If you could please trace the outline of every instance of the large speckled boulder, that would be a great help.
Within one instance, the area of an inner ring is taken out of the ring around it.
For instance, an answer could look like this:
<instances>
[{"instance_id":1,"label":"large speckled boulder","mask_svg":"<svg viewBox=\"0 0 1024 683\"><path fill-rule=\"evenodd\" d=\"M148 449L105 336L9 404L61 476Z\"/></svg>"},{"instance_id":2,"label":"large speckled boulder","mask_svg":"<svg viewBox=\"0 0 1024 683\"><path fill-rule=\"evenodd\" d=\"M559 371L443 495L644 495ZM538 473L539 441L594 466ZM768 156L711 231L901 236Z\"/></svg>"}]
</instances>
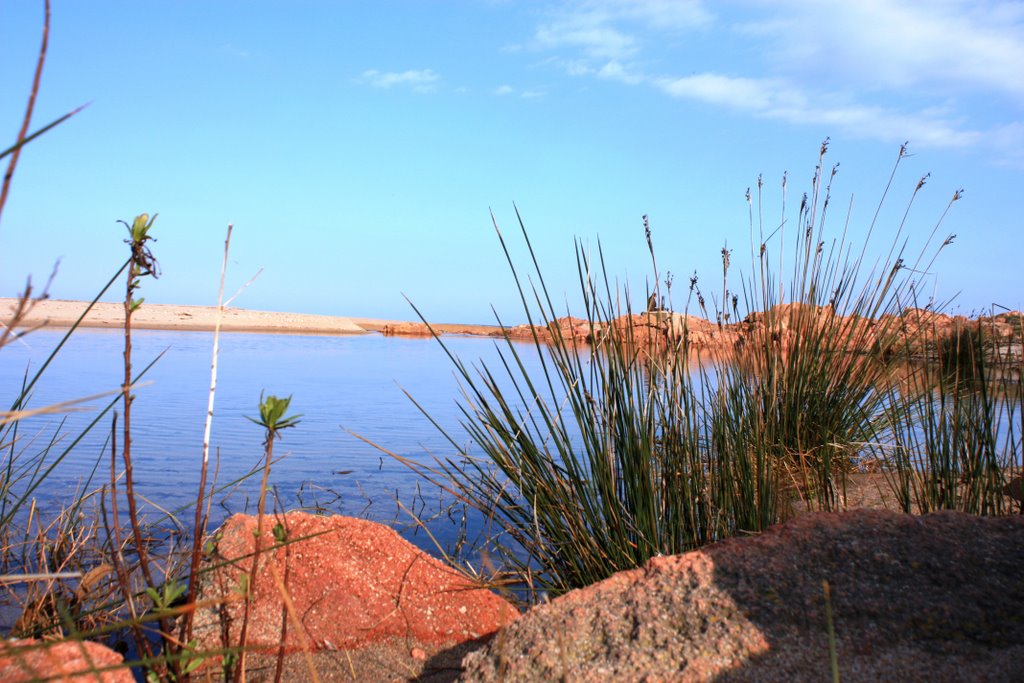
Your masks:
<instances>
[{"instance_id":1,"label":"large speckled boulder","mask_svg":"<svg viewBox=\"0 0 1024 683\"><path fill-rule=\"evenodd\" d=\"M851 681L1022 681L1024 673L1024 516L985 518L950 512L919 516L860 509L855 512L808 514L753 537L730 539L687 554L656 558L640 569L626 571L535 608L498 633L486 647L465 657L463 681L746 681L751 682L832 680L823 582L828 581L841 679Z\"/></svg>"},{"instance_id":2,"label":"large speckled boulder","mask_svg":"<svg viewBox=\"0 0 1024 683\"><path fill-rule=\"evenodd\" d=\"M282 642L283 585L293 610L283 642L287 650L349 650L385 640L405 639L411 651L418 648L430 652L487 636L519 616L510 603L402 539L393 529L377 523L340 516L318 516L297 512L265 519L263 549L275 546L272 528L279 520L287 530L288 544L263 553L249 616L247 645L274 652ZM204 648L220 647L225 638L229 646L237 644L243 616L243 604L239 597L239 586L250 570L255 542L256 517L237 514L226 521L218 535L215 563L225 563L204 578L202 601L225 600L220 609L205 609L197 616L196 633Z\"/></svg>"}]
</instances>

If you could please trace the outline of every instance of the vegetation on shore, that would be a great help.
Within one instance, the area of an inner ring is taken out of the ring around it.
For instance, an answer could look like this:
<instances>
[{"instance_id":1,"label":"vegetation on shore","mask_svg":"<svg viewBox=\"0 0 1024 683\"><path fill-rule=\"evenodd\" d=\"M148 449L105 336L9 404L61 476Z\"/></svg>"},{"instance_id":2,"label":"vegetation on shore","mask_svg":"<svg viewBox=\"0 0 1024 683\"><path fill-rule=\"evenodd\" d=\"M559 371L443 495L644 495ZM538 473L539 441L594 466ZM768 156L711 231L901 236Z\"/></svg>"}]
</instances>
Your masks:
<instances>
[{"instance_id":1,"label":"vegetation on shore","mask_svg":"<svg viewBox=\"0 0 1024 683\"><path fill-rule=\"evenodd\" d=\"M731 536L755 533L801 510L843 510L850 474L868 471L888 480L903 511L918 513L949 508L979 514L1021 513L1021 501L1007 493L1021 473L1022 364L1019 319L1011 342L991 343L981 320L950 337L935 324L934 306L916 308L922 275L953 240L952 234L911 253L899 236L908 226L900 224L886 260L868 265L868 244L857 247L828 233L826 215L837 170L825 171L825 141L811 188L793 219L784 214L769 225L761 215L763 185L748 193L753 271L737 289L729 286L731 251L723 250L722 308L710 311L695 275L677 313L671 275L660 282L649 224L644 219L655 279L646 300L666 304L644 314L661 322L632 325L631 292L613 289L600 249L594 262L578 244L577 259L583 315L562 325L522 221L519 227L533 260L527 277L509 257L535 348L504 344L499 367L469 365L449 353L464 388L463 424L472 442L465 448L459 434L446 432L452 452L428 465L400 457L408 466L480 512L502 531L490 541L504 576L536 596L555 595L640 565L655 555L679 553ZM691 310L724 325L731 318L758 321L728 352L691 342ZM536 353L543 372L529 374L523 361L525 353ZM925 182L922 178L911 195L905 217ZM944 212L929 232L940 235ZM907 149L901 146L890 184Z\"/></svg>"},{"instance_id":2,"label":"vegetation on shore","mask_svg":"<svg viewBox=\"0 0 1024 683\"><path fill-rule=\"evenodd\" d=\"M162 532L171 515L152 503L144 513L134 486L131 426L134 389L159 356L137 372L132 359L132 316L145 302L138 296L144 277L158 277L158 264L149 246L156 215L140 214L132 222L120 221L128 230L129 256L66 333L37 371L22 382L10 409L0 414L0 448L6 456L0 481L0 581L5 589L4 614L17 610L17 617L3 626L7 637L111 641L126 656L126 662L113 668L133 667L145 672L147 680L187 680L213 655L218 656L221 675L228 680L245 680L245 643L215 651L198 651L190 630L199 598L197 590L207 551L207 520L217 481L207 482L210 425L216 387L219 319L223 311L223 274L226 269L231 227L226 241L213 354L210 395L190 547L180 548ZM90 396L43 408L29 408L32 390L91 308L125 275L123 378L120 390L82 431L70 438L58 427L49 443L39 447L19 433L20 422L35 415L65 412L83 401L104 397ZM36 506L35 494L89 432L99 427L109 417L109 479L103 484L102 454L72 500L50 519ZM23 146L78 113L81 107L29 134L32 114L47 51L51 7L47 0L42 43L27 110L15 143L0 154L8 163L0 195L1 215ZM260 529L264 523L274 440L298 418L286 414L291 400L260 396L258 424L265 430L265 449L258 515ZM47 298L48 285L38 293L29 281L0 332L0 349L38 328L24 325L36 304ZM250 575L232 598L248 603L257 579L260 548L256 551ZM15 658L47 646L45 641L14 649ZM111 667L92 667L99 673Z\"/></svg>"}]
</instances>

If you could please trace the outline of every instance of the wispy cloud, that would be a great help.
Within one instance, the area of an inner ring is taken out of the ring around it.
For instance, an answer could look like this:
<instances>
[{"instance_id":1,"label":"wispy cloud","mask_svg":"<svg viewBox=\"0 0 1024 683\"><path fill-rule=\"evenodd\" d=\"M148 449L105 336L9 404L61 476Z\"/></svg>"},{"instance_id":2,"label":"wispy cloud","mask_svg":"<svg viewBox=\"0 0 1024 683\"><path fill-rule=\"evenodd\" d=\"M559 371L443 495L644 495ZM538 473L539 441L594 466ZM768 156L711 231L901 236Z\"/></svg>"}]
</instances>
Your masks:
<instances>
[{"instance_id":1,"label":"wispy cloud","mask_svg":"<svg viewBox=\"0 0 1024 683\"><path fill-rule=\"evenodd\" d=\"M416 70L409 70L402 72L383 72L373 69L363 71L358 81L376 88L387 89L394 87L407 87L418 93L428 93L436 90L440 76L430 69Z\"/></svg>"},{"instance_id":2,"label":"wispy cloud","mask_svg":"<svg viewBox=\"0 0 1024 683\"><path fill-rule=\"evenodd\" d=\"M889 142L905 140L912 133L915 144L937 147L966 147L978 143L982 136L982 132L962 128L959 121L952 119L940 109L919 111L904 111L880 105L866 105L827 94L807 92L781 79L751 79L711 73L705 73L678 79L659 78L651 80L653 85L672 97L690 99L765 118L780 120L790 123L820 125L842 130L863 138Z\"/></svg>"},{"instance_id":3,"label":"wispy cloud","mask_svg":"<svg viewBox=\"0 0 1024 683\"><path fill-rule=\"evenodd\" d=\"M928 87L934 91L980 90L1008 94L1024 102L1024 3L974 0L944 0L936 2L909 2L893 0L866 2L825 1L812 3L789 0L776 6L777 14L752 23L738 25L738 29L768 39L767 50L778 67L792 73L812 76L829 75L874 88Z\"/></svg>"},{"instance_id":4,"label":"wispy cloud","mask_svg":"<svg viewBox=\"0 0 1024 683\"><path fill-rule=\"evenodd\" d=\"M783 0L773 3L745 0L723 6L694 1L646 0L591 0L572 3L548 15L535 29L533 46L551 53L550 62L573 77L589 77L654 88L674 98L694 101L756 117L785 121L797 125L820 125L861 138L895 142L911 139L917 145L940 147L977 147L996 151L1004 157L1024 158L1024 3L995 0L936 0L929 2L874 0L868 2ZM723 45L718 51L694 54L661 48L665 45L684 45L701 39ZM686 66L673 73L673 60L686 53ZM994 107L979 107L979 97L991 98ZM737 45L744 58L737 60L728 45ZM686 75L695 58L702 68Z\"/></svg>"},{"instance_id":5,"label":"wispy cloud","mask_svg":"<svg viewBox=\"0 0 1024 683\"><path fill-rule=\"evenodd\" d=\"M590 25L589 20L566 21L539 27L535 36L538 44L543 47L560 47L567 46L580 48L589 56L599 58L614 58L628 56L636 51L635 40L630 36L606 26Z\"/></svg>"},{"instance_id":6,"label":"wispy cloud","mask_svg":"<svg viewBox=\"0 0 1024 683\"><path fill-rule=\"evenodd\" d=\"M603 65L596 73L599 78L620 81L629 85L633 85L644 82L647 78L639 72L636 72L616 60L611 60Z\"/></svg>"},{"instance_id":7,"label":"wispy cloud","mask_svg":"<svg viewBox=\"0 0 1024 683\"><path fill-rule=\"evenodd\" d=\"M638 29L679 30L707 24L711 18L700 0L588 0L574 3L551 14L549 19L537 27L534 37L536 45L542 48L572 47L580 49L587 57L604 60L622 59L637 54L641 43L634 32Z\"/></svg>"},{"instance_id":8,"label":"wispy cloud","mask_svg":"<svg viewBox=\"0 0 1024 683\"><path fill-rule=\"evenodd\" d=\"M725 76L713 73L704 73L697 75L675 79L667 78L657 78L652 81L660 89L673 97L699 100L707 103L723 105L731 108L755 111L762 111L772 108L775 101L780 96L785 97L783 87L776 81Z\"/></svg>"},{"instance_id":9,"label":"wispy cloud","mask_svg":"<svg viewBox=\"0 0 1024 683\"><path fill-rule=\"evenodd\" d=\"M521 98L526 99L535 99L544 97L546 93L541 90L523 90L519 91L508 84L503 84L491 90L493 94L499 96L510 96L517 95Z\"/></svg>"},{"instance_id":10,"label":"wispy cloud","mask_svg":"<svg viewBox=\"0 0 1024 683\"><path fill-rule=\"evenodd\" d=\"M248 59L251 55L249 50L239 47L229 42L222 45L221 44L220 51L225 54L240 59Z\"/></svg>"}]
</instances>

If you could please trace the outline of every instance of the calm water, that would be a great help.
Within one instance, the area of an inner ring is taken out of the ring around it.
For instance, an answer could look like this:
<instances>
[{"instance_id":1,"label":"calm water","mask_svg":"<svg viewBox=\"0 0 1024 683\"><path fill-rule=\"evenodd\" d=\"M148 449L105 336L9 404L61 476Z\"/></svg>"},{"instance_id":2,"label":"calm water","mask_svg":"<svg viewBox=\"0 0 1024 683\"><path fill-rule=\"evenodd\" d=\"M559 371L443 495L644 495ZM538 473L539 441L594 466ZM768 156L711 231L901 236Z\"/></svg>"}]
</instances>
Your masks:
<instances>
[{"instance_id":1,"label":"calm water","mask_svg":"<svg viewBox=\"0 0 1024 683\"><path fill-rule=\"evenodd\" d=\"M273 469L271 479L285 508L320 506L328 511L390 521L396 517L396 497L407 505L438 510L439 495L402 465L352 435L352 431L398 454L429 462L430 454L449 455L453 449L402 391L407 390L435 419L463 440L457 401L461 400L452 365L436 341L364 335L338 336L223 334L211 445L220 452L219 483L231 482L262 462L262 430L245 418L256 415L260 392L292 397L292 412L302 414L300 425L284 431L274 453L285 456ZM136 371L167 350L144 379L152 383L137 389L132 421L135 476L138 492L170 510L193 502L198 482L213 333L140 331L133 333ZM40 406L118 388L122 372L122 335L117 331L85 330L77 331L37 385L30 406ZM93 489L109 478L109 414L57 469L37 495L48 505L70 498L103 457ZM0 402L11 405L27 367L34 372L59 340L62 330L38 331L0 351ZM66 441L78 433L110 399L91 400L92 411L24 420L16 449L36 453L60 432ZM215 525L230 512L254 508L260 482L254 476L229 496L218 496L213 511ZM467 363L481 359L497 364L494 339L447 337L447 346ZM525 344L520 351L533 363L537 363L534 347Z\"/></svg>"}]
</instances>

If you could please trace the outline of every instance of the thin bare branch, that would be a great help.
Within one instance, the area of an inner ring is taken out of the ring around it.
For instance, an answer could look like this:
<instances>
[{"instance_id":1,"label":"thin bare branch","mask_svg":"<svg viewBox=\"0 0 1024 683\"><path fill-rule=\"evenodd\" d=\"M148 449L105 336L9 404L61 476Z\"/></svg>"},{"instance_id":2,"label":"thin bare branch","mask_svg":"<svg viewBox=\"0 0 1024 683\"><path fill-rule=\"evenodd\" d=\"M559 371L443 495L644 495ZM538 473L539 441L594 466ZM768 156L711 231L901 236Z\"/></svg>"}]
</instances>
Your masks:
<instances>
[{"instance_id":1,"label":"thin bare branch","mask_svg":"<svg viewBox=\"0 0 1024 683\"><path fill-rule=\"evenodd\" d=\"M38 92L48 47L48 39L51 13L50 0L45 0L45 16L40 50L32 86L21 129L18 135L18 145L12 154L0 191L0 215L2 215L15 169L21 152L21 146L25 141L31 121L35 103Z\"/></svg>"}]
</instances>

